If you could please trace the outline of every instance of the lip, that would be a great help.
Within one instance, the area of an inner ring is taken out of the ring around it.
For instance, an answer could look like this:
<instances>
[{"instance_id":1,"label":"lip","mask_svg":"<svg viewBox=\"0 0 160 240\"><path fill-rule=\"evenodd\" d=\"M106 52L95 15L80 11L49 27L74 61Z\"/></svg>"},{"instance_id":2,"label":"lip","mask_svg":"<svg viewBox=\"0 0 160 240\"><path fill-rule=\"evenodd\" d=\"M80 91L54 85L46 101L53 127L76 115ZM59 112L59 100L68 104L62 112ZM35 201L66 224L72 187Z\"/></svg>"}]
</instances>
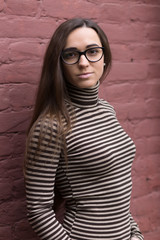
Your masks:
<instances>
[{"instance_id":1,"label":"lip","mask_svg":"<svg viewBox=\"0 0 160 240\"><path fill-rule=\"evenodd\" d=\"M79 78L86 79L90 77L93 73L92 72L88 72L86 73L82 73L77 75Z\"/></svg>"}]
</instances>

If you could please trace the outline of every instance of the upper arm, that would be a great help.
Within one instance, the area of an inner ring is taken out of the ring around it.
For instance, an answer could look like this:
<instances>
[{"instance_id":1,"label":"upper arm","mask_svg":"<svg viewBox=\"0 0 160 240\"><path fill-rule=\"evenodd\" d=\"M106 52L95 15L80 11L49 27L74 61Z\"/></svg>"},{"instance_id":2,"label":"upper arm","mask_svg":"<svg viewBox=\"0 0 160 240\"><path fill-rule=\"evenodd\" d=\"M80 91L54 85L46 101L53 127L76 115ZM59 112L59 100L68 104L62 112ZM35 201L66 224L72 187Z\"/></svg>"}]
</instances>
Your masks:
<instances>
[{"instance_id":1,"label":"upper arm","mask_svg":"<svg viewBox=\"0 0 160 240\"><path fill-rule=\"evenodd\" d=\"M25 178L26 188L27 206L29 214L33 214L37 211L38 215L43 211L50 209L53 204L54 196L54 190L56 171L58 166L61 150L59 141L57 137L56 129L56 125L53 125L51 130L51 127L46 127L42 128L41 122L37 122L29 135L28 144L26 155L26 163Z\"/></svg>"}]
</instances>

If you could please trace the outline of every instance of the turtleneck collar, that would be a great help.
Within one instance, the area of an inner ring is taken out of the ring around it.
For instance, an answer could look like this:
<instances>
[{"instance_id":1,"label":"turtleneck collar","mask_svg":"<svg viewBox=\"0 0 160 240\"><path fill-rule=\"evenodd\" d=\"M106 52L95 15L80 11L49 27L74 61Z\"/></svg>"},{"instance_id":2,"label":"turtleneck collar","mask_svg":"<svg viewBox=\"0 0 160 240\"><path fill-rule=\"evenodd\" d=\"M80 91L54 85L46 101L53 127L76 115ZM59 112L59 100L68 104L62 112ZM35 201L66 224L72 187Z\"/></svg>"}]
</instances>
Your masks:
<instances>
[{"instance_id":1,"label":"turtleneck collar","mask_svg":"<svg viewBox=\"0 0 160 240\"><path fill-rule=\"evenodd\" d=\"M73 105L77 107L82 108L95 107L97 104L98 100L98 96L99 84L100 86L99 80L96 85L92 87L88 88L79 88L73 85L68 82L66 84L69 96Z\"/></svg>"}]
</instances>

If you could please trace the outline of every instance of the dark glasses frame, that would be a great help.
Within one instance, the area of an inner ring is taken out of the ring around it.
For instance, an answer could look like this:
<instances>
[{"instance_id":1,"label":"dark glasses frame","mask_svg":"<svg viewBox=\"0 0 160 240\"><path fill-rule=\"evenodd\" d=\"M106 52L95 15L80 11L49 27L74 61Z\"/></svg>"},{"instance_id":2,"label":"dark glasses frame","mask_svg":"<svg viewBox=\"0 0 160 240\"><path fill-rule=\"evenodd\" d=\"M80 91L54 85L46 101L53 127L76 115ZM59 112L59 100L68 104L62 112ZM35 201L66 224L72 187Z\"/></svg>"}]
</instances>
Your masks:
<instances>
[{"instance_id":1,"label":"dark glasses frame","mask_svg":"<svg viewBox=\"0 0 160 240\"><path fill-rule=\"evenodd\" d=\"M63 55L64 53L70 51L68 49L63 51L62 50L61 56L61 60L62 58L63 62L69 65L71 65L75 64L79 62L81 56L84 55L89 62L96 62L100 61L104 54L104 47L92 47L94 48L90 48L82 52L77 50L73 50L73 51L78 53L79 55L77 61L73 63L69 63L64 60ZM90 60L87 56L86 54L88 50L89 51L93 49L102 49L102 54L100 58L98 60L94 61Z\"/></svg>"}]
</instances>

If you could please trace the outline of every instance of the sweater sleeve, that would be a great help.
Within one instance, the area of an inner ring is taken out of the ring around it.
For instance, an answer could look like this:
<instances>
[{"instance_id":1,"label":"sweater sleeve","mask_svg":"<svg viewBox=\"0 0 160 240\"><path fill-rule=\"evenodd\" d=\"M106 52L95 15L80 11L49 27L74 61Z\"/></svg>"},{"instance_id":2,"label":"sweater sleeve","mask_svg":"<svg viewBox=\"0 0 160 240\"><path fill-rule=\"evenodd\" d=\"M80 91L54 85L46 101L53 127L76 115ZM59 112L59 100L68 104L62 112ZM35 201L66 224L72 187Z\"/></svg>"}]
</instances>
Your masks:
<instances>
[{"instance_id":1,"label":"sweater sleeve","mask_svg":"<svg viewBox=\"0 0 160 240\"><path fill-rule=\"evenodd\" d=\"M140 231L140 230L137 224L133 218L131 214L130 213L130 217L131 231L131 237L136 237L141 240L145 239L144 238L141 232Z\"/></svg>"},{"instance_id":2,"label":"sweater sleeve","mask_svg":"<svg viewBox=\"0 0 160 240\"><path fill-rule=\"evenodd\" d=\"M27 162L25 174L26 197L27 201L27 214L29 222L34 230L41 240L71 240L67 233L61 224L57 220L53 209L54 203L54 194L55 178L56 172L58 165L60 156L61 148L54 147L58 145L54 143L59 140L56 137L56 128L54 125L52 130L48 128L44 135L42 139L40 139L41 125L41 121L34 126L34 129L30 135L28 146L27 154Z\"/></svg>"}]
</instances>

